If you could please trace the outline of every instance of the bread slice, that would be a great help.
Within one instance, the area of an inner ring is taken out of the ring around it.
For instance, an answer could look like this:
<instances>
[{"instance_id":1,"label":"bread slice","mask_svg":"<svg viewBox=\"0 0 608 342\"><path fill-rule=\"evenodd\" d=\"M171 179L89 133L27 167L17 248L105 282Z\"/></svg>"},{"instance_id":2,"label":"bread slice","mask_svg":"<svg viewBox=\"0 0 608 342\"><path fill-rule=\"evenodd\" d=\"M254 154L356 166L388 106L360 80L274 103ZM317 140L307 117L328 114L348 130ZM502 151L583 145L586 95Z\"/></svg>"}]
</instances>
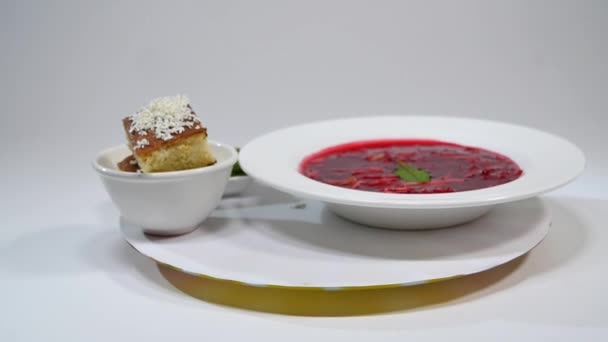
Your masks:
<instances>
[{"instance_id":1,"label":"bread slice","mask_svg":"<svg viewBox=\"0 0 608 342\"><path fill-rule=\"evenodd\" d=\"M127 172L141 172L141 171L138 164L136 158L131 154L116 164L119 170Z\"/></svg>"},{"instance_id":2,"label":"bread slice","mask_svg":"<svg viewBox=\"0 0 608 342\"><path fill-rule=\"evenodd\" d=\"M123 119L123 124L129 145L141 170L147 173L183 170L207 166L217 162L207 144L207 130L203 125L192 109L188 99L183 96L175 96L156 99L137 113Z\"/></svg>"}]
</instances>

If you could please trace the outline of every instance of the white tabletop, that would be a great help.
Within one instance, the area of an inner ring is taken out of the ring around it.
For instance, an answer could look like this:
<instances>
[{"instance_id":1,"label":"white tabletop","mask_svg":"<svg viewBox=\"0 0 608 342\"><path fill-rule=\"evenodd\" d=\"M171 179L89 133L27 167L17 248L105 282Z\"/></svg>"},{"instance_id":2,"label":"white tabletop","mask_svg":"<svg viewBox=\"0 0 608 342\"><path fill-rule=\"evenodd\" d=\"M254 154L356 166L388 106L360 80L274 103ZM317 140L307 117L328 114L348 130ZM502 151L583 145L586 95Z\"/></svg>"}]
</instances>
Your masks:
<instances>
[{"instance_id":1,"label":"white tabletop","mask_svg":"<svg viewBox=\"0 0 608 342\"><path fill-rule=\"evenodd\" d=\"M608 338L608 296L606 292L608 249L608 153L608 63L608 5L604 2L571 1L447 2L441 5L424 2L264 2L163 2L11 2L0 3L0 60L3 110L0 119L1 158L0 311L0 341L242 340L402 341L409 337L432 340L499 337L524 340L604 340ZM98 150L124 141L119 120L155 96L187 93L213 139L240 145L258 135L280 127L323 118L377 114L460 115L524 124L561 135L580 146L588 157L588 168L577 181L544 197L555 217L548 238L525 259L467 280L455 280L432 289L434 298L409 305L394 304L391 312L345 317L300 317L254 311L206 302L176 290L154 263L139 255L122 240L118 227L118 215L89 164Z\"/></svg>"}]
</instances>

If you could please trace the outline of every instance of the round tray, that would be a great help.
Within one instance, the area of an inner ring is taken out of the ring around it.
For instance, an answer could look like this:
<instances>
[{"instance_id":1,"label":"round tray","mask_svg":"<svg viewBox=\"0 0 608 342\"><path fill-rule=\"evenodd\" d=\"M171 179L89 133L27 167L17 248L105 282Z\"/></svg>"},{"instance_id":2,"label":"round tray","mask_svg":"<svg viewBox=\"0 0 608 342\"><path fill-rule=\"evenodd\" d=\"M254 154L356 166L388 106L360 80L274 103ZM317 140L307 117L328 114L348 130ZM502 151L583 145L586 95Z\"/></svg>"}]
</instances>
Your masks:
<instances>
[{"instance_id":1,"label":"round tray","mask_svg":"<svg viewBox=\"0 0 608 342\"><path fill-rule=\"evenodd\" d=\"M199 276L232 281L254 286L287 287L297 289L312 289L341 290L415 285L453 278L483 271L498 266L526 253L540 243L549 231L550 219L548 211L539 198L500 205L478 220L454 228L423 231L396 231L367 227L341 219L326 209L323 204L313 201L299 201L278 192L266 189L256 194L240 198L225 199L220 207L193 233L176 237L160 237L147 235L138 227L123 221L121 227L124 237L136 250L158 262L187 273Z\"/></svg>"}]
</instances>

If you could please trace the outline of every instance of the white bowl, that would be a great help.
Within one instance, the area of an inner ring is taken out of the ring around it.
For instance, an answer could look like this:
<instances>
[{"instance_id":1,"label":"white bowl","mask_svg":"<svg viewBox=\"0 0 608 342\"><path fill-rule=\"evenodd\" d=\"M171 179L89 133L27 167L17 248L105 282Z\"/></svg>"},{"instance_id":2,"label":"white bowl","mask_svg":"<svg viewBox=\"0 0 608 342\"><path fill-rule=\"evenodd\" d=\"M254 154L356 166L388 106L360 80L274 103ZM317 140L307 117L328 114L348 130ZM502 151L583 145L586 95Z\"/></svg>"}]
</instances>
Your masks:
<instances>
[{"instance_id":1,"label":"white bowl","mask_svg":"<svg viewBox=\"0 0 608 342\"><path fill-rule=\"evenodd\" d=\"M205 167L180 171L156 173L140 173L124 172L117 169L116 164L131 153L125 145L116 146L102 151L93 162L93 166L100 176L103 183L112 200L119 210L124 219L143 228L146 233L161 235L175 235L188 233L196 229L218 205L224 192L231 170L237 159L237 151L231 146L217 142L209 141L210 148L217 160L216 164Z\"/></svg>"},{"instance_id":2,"label":"white bowl","mask_svg":"<svg viewBox=\"0 0 608 342\"><path fill-rule=\"evenodd\" d=\"M463 118L402 116L398 117L373 117L344 119L312 123L279 130L257 138L246 145L240 152L240 162L243 169L252 178L283 191L303 197L319 200L326 203L331 210L340 216L366 225L396 229L426 229L450 226L470 221L489 211L494 205L533 197L564 185L576 178L584 169L585 159L581 150L563 138L534 129L511 124ZM397 194L362 191L333 186L310 179L299 172L299 165L305 157L324 148L353 141L380 139L397 139L402 138L434 139L488 149L510 157L523 169L524 173L520 178L505 184L477 190L437 194Z\"/></svg>"}]
</instances>

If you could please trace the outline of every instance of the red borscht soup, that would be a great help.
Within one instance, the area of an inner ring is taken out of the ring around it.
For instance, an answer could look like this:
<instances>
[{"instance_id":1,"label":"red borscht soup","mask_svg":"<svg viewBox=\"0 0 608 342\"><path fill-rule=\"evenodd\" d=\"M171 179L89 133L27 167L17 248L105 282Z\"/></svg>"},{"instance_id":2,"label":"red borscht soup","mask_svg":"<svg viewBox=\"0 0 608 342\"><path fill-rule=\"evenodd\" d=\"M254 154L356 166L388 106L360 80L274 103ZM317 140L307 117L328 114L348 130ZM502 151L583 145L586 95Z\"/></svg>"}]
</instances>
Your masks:
<instances>
[{"instance_id":1,"label":"red borscht soup","mask_svg":"<svg viewBox=\"0 0 608 342\"><path fill-rule=\"evenodd\" d=\"M516 163L507 157L484 149L433 140L376 140L349 143L327 148L304 159L300 166L300 172L310 178L327 184L354 189L378 192L416 194L445 193L481 189L506 183L514 180L522 175L522 171Z\"/></svg>"}]
</instances>

